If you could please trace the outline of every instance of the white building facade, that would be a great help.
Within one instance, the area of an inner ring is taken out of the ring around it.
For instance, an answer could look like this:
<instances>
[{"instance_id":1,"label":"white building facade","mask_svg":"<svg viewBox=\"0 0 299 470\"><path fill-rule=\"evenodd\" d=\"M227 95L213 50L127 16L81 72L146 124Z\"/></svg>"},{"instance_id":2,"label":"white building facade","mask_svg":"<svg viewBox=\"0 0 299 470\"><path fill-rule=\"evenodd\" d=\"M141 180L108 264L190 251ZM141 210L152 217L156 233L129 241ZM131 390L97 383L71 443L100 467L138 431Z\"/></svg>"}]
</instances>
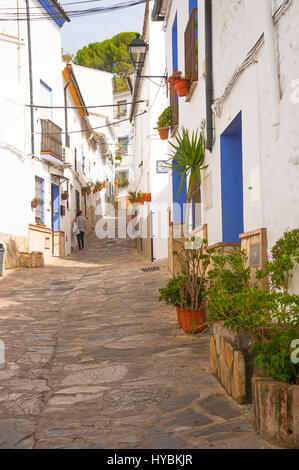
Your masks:
<instances>
[{"instance_id":1,"label":"white building facade","mask_svg":"<svg viewBox=\"0 0 299 470\"><path fill-rule=\"evenodd\" d=\"M2 1L1 7L14 8L10 21L1 22L0 33L0 50L5 68L0 78L0 98L1 102L0 135L1 168L0 175L0 242L5 246L5 267L10 268L20 265L20 253L42 252L46 261L52 256L67 256L77 244L72 235L71 222L77 209L83 209L89 218L88 229L92 229L96 222L95 212L96 198L106 199L107 184L105 190L83 199L81 188L100 179L109 179L111 187L113 178L113 163L111 158L109 171L102 170L106 163L101 146L101 139L93 130L81 93L74 88L76 80L68 80L70 87L64 90L65 80L63 73L66 66L61 60L61 28L69 19L57 0ZM112 86L106 89L106 100L112 103ZM65 113L64 105L81 106L80 110L70 109ZM38 19L33 18L37 11Z\"/></svg>"},{"instance_id":2,"label":"white building facade","mask_svg":"<svg viewBox=\"0 0 299 470\"><path fill-rule=\"evenodd\" d=\"M191 86L188 98L178 98L178 129L185 127L190 131L203 128L207 140L206 163L208 167L203 173L203 182L200 188L201 212L196 221L192 219L193 233L205 232L210 246L231 245L241 243L247 250L252 267L262 264L266 253L285 230L299 227L299 136L297 126L299 116L298 93L298 49L299 5L296 1L266 0L246 0L241 2L201 0L155 1L153 18L165 32L167 71L170 76L175 69L187 72L190 48L188 40L193 15L197 20L192 24L195 29L197 76ZM172 182L173 201L175 196L176 182ZM183 221L183 217L175 222Z\"/></svg>"},{"instance_id":3,"label":"white building facade","mask_svg":"<svg viewBox=\"0 0 299 470\"><path fill-rule=\"evenodd\" d=\"M150 21L153 3L151 2L146 5L142 38L149 46L144 65L141 71L141 78L135 75L132 98L133 102L142 101L132 105L131 112L133 143L135 185L134 192L151 193L151 202L146 202L140 209L141 217L139 227L139 240L138 247L142 254L149 260L156 260L168 258L168 212L171 200L168 171L162 166L168 158L168 145L167 140L161 140L157 128L157 122L160 115L169 104L167 88L165 80L165 72L166 68L165 55L164 34L158 23Z\"/></svg>"}]
</instances>

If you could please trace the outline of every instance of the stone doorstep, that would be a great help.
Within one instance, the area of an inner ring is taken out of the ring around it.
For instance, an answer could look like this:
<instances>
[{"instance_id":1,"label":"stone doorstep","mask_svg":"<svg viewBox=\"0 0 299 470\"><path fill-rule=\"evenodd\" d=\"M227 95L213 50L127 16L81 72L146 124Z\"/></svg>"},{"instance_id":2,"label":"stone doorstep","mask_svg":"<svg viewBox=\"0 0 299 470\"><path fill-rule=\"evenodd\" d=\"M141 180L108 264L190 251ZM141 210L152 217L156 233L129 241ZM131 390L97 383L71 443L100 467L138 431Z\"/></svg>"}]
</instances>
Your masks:
<instances>
[{"instance_id":1,"label":"stone doorstep","mask_svg":"<svg viewBox=\"0 0 299 470\"><path fill-rule=\"evenodd\" d=\"M253 389L253 400L255 420L255 426L257 431L261 436L275 444L288 448L299 449L299 385L292 385L278 382L270 378L260 377L253 377L252 383Z\"/></svg>"}]
</instances>

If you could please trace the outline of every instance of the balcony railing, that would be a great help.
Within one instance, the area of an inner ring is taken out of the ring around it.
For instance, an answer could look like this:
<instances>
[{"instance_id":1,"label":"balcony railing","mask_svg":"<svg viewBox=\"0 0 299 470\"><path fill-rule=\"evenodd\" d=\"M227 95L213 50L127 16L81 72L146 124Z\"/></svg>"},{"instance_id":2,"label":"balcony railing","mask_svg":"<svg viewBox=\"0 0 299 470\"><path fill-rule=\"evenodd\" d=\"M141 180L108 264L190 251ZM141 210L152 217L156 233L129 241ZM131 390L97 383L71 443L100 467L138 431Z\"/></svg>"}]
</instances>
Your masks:
<instances>
[{"instance_id":1,"label":"balcony railing","mask_svg":"<svg viewBox=\"0 0 299 470\"><path fill-rule=\"evenodd\" d=\"M48 119L41 119L41 130L42 134L41 139L41 153L48 153L62 160L63 160L62 143L62 129L58 126Z\"/></svg>"}]
</instances>

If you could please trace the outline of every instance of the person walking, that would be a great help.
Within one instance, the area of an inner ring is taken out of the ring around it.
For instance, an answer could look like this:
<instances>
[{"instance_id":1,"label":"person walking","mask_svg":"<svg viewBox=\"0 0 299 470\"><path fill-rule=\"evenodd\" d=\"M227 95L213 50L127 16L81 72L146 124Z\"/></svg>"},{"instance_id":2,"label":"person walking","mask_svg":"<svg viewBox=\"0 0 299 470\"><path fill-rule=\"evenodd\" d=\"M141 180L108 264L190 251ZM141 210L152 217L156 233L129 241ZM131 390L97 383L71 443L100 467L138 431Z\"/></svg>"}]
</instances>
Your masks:
<instances>
[{"instance_id":1,"label":"person walking","mask_svg":"<svg viewBox=\"0 0 299 470\"><path fill-rule=\"evenodd\" d=\"M77 211L75 219L72 222L73 230L77 237L79 253L81 253L84 249L84 237L86 229L86 218L82 215L82 211L80 210L78 211Z\"/></svg>"}]
</instances>

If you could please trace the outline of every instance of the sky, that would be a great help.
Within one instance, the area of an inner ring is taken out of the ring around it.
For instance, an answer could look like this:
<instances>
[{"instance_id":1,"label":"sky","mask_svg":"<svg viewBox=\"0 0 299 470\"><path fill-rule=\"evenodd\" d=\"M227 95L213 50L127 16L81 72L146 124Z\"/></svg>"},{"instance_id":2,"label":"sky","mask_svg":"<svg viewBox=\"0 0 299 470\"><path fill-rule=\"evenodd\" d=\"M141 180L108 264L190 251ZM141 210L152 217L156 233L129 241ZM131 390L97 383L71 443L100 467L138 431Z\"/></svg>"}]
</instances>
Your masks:
<instances>
[{"instance_id":1,"label":"sky","mask_svg":"<svg viewBox=\"0 0 299 470\"><path fill-rule=\"evenodd\" d=\"M62 44L65 51L74 54L84 46L94 42L100 42L105 39L108 39L121 32L133 31L140 32L142 31L145 4L140 5L103 14L101 13L72 19L70 23L65 23L62 29ZM96 0L93 2L76 6L71 6L72 9L92 8L98 6L106 6L119 3L119 0ZM66 9L70 0L60 0L60 4Z\"/></svg>"}]
</instances>

